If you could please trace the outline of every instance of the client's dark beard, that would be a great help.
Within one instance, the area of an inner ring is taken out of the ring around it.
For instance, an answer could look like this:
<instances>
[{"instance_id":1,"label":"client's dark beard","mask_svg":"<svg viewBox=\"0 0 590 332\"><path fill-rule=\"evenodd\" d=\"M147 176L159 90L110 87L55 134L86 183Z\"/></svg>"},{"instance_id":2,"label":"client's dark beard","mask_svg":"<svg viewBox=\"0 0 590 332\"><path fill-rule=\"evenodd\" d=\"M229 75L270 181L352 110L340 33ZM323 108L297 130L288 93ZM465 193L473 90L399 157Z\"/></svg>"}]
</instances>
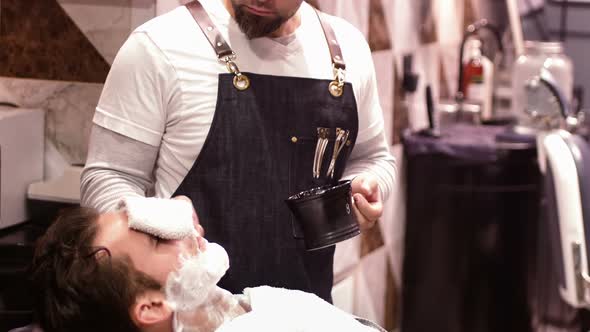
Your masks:
<instances>
[{"instance_id":1,"label":"client's dark beard","mask_svg":"<svg viewBox=\"0 0 590 332\"><path fill-rule=\"evenodd\" d=\"M248 39L252 39L262 37L267 35L278 29L282 24L291 17L283 17L279 16L274 18L263 17L246 12L243 5L237 5L233 4L235 15L235 19L242 32L246 35Z\"/></svg>"}]
</instances>

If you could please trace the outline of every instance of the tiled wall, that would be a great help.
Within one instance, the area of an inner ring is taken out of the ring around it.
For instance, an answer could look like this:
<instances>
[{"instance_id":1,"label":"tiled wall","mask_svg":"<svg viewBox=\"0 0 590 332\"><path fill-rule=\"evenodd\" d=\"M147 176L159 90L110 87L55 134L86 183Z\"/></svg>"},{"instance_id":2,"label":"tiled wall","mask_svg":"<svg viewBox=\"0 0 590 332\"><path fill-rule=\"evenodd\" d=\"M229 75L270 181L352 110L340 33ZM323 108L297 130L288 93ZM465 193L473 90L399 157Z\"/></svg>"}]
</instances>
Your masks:
<instances>
[{"instance_id":1,"label":"tiled wall","mask_svg":"<svg viewBox=\"0 0 590 332\"><path fill-rule=\"evenodd\" d=\"M78 164L85 163L91 119L101 91L103 82L116 53L131 31L137 26L155 16L155 0L1 0L0 5L0 102L10 102L26 108L40 108L47 111L46 122L47 142L54 144L69 163Z\"/></svg>"}]
</instances>

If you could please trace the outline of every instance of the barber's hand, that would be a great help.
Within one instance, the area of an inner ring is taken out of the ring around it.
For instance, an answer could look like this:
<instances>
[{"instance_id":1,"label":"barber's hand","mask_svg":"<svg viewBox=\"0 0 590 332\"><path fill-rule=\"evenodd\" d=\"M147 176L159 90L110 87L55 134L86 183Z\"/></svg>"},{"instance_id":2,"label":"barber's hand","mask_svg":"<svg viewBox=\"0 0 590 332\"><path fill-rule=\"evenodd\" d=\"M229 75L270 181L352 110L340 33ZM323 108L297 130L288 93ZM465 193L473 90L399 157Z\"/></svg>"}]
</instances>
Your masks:
<instances>
[{"instance_id":1,"label":"barber's hand","mask_svg":"<svg viewBox=\"0 0 590 332\"><path fill-rule=\"evenodd\" d=\"M374 176L368 173L363 173L353 179L351 185L354 204L353 205L353 209L358 220L361 230L372 228L382 215L383 211L383 204L377 180Z\"/></svg>"},{"instance_id":2,"label":"barber's hand","mask_svg":"<svg viewBox=\"0 0 590 332\"><path fill-rule=\"evenodd\" d=\"M199 249L204 250L206 247L206 241L204 238L205 233L204 229L200 224L196 211L193 206L193 215L192 213L193 224L199 236L197 240L198 241ZM192 201L190 198L184 195L180 195L172 198L172 199L188 201L191 205L193 205Z\"/></svg>"}]
</instances>

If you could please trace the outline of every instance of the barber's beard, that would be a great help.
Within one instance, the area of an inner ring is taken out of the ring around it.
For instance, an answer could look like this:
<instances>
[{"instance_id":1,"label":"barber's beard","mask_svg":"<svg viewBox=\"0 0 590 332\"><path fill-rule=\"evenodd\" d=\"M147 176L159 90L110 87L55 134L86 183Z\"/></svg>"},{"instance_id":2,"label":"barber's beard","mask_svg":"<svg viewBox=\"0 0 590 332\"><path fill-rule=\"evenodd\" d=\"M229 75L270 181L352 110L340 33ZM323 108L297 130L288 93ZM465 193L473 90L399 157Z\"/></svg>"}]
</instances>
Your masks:
<instances>
[{"instance_id":1,"label":"barber's beard","mask_svg":"<svg viewBox=\"0 0 590 332\"><path fill-rule=\"evenodd\" d=\"M286 16L264 17L250 13L245 10L243 5L236 5L231 2L234 9L235 19L241 31L246 35L248 39L252 39L266 36L277 30L284 23L293 15Z\"/></svg>"}]
</instances>

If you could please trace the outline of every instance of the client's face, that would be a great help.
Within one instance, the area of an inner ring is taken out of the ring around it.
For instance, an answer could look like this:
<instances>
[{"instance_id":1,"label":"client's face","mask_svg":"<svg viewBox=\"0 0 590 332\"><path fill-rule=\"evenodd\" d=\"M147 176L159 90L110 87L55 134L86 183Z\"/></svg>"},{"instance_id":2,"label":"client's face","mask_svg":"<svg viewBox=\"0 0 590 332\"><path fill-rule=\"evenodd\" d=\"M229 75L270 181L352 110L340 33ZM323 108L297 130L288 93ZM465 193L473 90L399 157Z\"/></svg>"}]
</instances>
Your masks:
<instances>
[{"instance_id":1,"label":"client's face","mask_svg":"<svg viewBox=\"0 0 590 332\"><path fill-rule=\"evenodd\" d=\"M102 214L98 221L99 229L98 233L93 245L98 246L103 246L109 249L111 253L114 257L122 257L126 255L130 257L136 269L150 275L164 285L170 272L178 269L180 265L179 257L189 255L196 255L198 251L198 244L195 238L190 237L182 240L163 240L149 234L133 230L128 227L128 223L127 216L125 212Z\"/></svg>"}]
</instances>

